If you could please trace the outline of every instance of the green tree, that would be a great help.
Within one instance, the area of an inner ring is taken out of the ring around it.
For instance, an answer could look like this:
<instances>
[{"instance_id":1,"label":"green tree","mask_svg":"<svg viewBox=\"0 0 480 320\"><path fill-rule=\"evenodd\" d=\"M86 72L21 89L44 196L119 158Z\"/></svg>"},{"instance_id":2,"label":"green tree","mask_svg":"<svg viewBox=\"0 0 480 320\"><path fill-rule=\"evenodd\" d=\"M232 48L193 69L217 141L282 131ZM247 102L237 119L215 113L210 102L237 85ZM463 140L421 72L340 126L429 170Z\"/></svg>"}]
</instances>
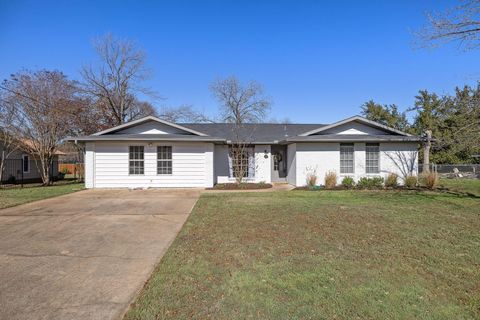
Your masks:
<instances>
[{"instance_id":1,"label":"green tree","mask_svg":"<svg viewBox=\"0 0 480 320\"><path fill-rule=\"evenodd\" d=\"M434 93L430 93L426 90L420 91L416 97L415 106L409 111L414 111L415 115L412 130L416 135L423 135L426 130L431 130L434 141L432 148L431 160L435 163L464 163L472 161L471 156L480 151L479 143L480 139L480 87L474 88L465 85L464 89L456 88L454 96L445 95L440 97Z\"/></svg>"},{"instance_id":2,"label":"green tree","mask_svg":"<svg viewBox=\"0 0 480 320\"><path fill-rule=\"evenodd\" d=\"M378 122L390 127L403 131L409 131L410 127L405 112L399 112L398 108L395 104L387 105L383 105L370 100L362 105L362 115L366 117L367 119Z\"/></svg>"}]
</instances>

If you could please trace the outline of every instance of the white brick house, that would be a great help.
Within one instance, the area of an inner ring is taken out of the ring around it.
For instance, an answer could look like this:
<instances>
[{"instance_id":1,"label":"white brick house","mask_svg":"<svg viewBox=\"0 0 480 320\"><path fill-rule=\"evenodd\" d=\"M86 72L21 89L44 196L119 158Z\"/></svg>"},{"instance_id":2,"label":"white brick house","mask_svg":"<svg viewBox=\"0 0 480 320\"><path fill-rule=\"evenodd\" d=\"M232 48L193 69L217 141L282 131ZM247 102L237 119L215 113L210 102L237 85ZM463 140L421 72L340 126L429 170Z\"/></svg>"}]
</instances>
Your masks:
<instances>
[{"instance_id":1,"label":"white brick house","mask_svg":"<svg viewBox=\"0 0 480 320\"><path fill-rule=\"evenodd\" d=\"M223 123L191 124L173 124L154 117L146 117L89 136L69 138L69 140L86 145L85 168L86 188L145 187L210 187L217 183L226 183L235 181L232 175L232 162L229 155L229 147L235 142L232 125ZM245 158L245 164L248 168L245 179L254 182L285 182L295 186L302 186L306 184L308 174L315 172L321 185L326 172L333 171L337 173L340 181L345 176L351 176L356 180L365 176L380 176L385 177L390 173L395 173L402 177L402 171L395 157L400 157L410 163L412 173L417 174L417 165L419 138L358 116L355 116L329 125L319 124L247 124L242 127L242 141L249 143L248 154Z\"/></svg>"}]
</instances>

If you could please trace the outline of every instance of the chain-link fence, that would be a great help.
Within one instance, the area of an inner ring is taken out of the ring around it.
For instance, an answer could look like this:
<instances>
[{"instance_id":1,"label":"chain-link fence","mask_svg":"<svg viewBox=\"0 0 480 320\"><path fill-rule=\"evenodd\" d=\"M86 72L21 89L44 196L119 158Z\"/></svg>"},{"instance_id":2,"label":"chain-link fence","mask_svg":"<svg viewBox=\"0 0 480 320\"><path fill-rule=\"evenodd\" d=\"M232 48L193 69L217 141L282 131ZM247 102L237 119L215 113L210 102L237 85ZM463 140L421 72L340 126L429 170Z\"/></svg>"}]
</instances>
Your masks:
<instances>
[{"instance_id":1,"label":"chain-link fence","mask_svg":"<svg viewBox=\"0 0 480 320\"><path fill-rule=\"evenodd\" d=\"M456 178L480 178L480 164L430 164L429 166L431 171L437 172L441 177ZM419 168L419 172L423 172L424 165L420 163Z\"/></svg>"}]
</instances>

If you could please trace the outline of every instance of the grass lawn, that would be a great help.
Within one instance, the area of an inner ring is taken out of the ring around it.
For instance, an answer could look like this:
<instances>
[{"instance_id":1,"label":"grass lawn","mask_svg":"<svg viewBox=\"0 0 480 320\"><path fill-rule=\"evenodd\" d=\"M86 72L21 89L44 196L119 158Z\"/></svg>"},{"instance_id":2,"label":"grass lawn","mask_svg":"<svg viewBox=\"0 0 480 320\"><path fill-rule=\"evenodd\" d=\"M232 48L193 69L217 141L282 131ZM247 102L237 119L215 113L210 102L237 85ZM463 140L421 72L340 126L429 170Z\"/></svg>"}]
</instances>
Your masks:
<instances>
[{"instance_id":1,"label":"grass lawn","mask_svg":"<svg viewBox=\"0 0 480 320\"><path fill-rule=\"evenodd\" d=\"M439 185L446 187L453 190L457 190L462 192L466 192L480 196L480 179L441 179L439 183Z\"/></svg>"},{"instance_id":2,"label":"grass lawn","mask_svg":"<svg viewBox=\"0 0 480 320\"><path fill-rule=\"evenodd\" d=\"M127 314L126 319L467 319L480 318L480 198L456 195L448 193L381 191L292 191L269 193L239 193L203 194L181 232L158 266L137 300Z\"/></svg>"},{"instance_id":3,"label":"grass lawn","mask_svg":"<svg viewBox=\"0 0 480 320\"><path fill-rule=\"evenodd\" d=\"M48 198L70 193L80 190L84 188L84 183L75 183L62 183L55 185L44 187L38 185L32 186L27 186L23 188L18 187L7 189L0 189L0 209L4 208L18 205L34 201Z\"/></svg>"}]
</instances>

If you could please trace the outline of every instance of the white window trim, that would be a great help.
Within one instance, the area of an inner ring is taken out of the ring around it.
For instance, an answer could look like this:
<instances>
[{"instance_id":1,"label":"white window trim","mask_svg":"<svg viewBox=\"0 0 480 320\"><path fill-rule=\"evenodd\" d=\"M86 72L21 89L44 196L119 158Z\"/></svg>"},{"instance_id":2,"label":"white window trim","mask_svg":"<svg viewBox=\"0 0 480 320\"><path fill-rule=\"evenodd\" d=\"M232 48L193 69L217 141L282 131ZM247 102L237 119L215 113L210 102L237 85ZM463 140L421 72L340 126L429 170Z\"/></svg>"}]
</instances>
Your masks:
<instances>
[{"instance_id":1,"label":"white window trim","mask_svg":"<svg viewBox=\"0 0 480 320\"><path fill-rule=\"evenodd\" d=\"M26 154L22 154L22 171L25 175L26 172L27 174L30 173L30 155ZM28 169L27 171L23 170L25 169L24 165L25 159L26 156L28 159L27 161L28 165Z\"/></svg>"},{"instance_id":2,"label":"white window trim","mask_svg":"<svg viewBox=\"0 0 480 320\"><path fill-rule=\"evenodd\" d=\"M355 158L355 143L341 143L339 145L339 168L340 176L344 177L345 176L350 176L355 175L355 167L356 163ZM351 144L353 147L353 171L348 173L342 173L341 170L341 148L342 144L345 145L349 145Z\"/></svg>"},{"instance_id":3,"label":"white window trim","mask_svg":"<svg viewBox=\"0 0 480 320\"><path fill-rule=\"evenodd\" d=\"M159 176L172 176L173 174L173 156L174 150L173 145L169 144L158 144L160 145L155 145L156 163L156 175ZM164 174L162 173L158 173L158 162L161 161L166 161L164 160L160 160L158 157L158 147L171 147L171 150L172 156L170 160L171 164L171 173Z\"/></svg>"},{"instance_id":4,"label":"white window trim","mask_svg":"<svg viewBox=\"0 0 480 320\"><path fill-rule=\"evenodd\" d=\"M381 147L380 143L366 143L365 146L365 174L368 176L373 176L373 177L377 176L381 176ZM378 172L372 173L367 173L367 163L366 165L367 159L367 144L378 144Z\"/></svg>"},{"instance_id":5,"label":"white window trim","mask_svg":"<svg viewBox=\"0 0 480 320\"><path fill-rule=\"evenodd\" d=\"M128 175L131 176L144 176L145 174L145 146L141 144L138 144L134 145L129 145L127 150L128 154L128 160L127 165ZM139 146L143 147L143 160L131 160L130 157L130 147L141 147ZM130 173L130 161L143 161L143 174L141 173Z\"/></svg>"}]
</instances>

